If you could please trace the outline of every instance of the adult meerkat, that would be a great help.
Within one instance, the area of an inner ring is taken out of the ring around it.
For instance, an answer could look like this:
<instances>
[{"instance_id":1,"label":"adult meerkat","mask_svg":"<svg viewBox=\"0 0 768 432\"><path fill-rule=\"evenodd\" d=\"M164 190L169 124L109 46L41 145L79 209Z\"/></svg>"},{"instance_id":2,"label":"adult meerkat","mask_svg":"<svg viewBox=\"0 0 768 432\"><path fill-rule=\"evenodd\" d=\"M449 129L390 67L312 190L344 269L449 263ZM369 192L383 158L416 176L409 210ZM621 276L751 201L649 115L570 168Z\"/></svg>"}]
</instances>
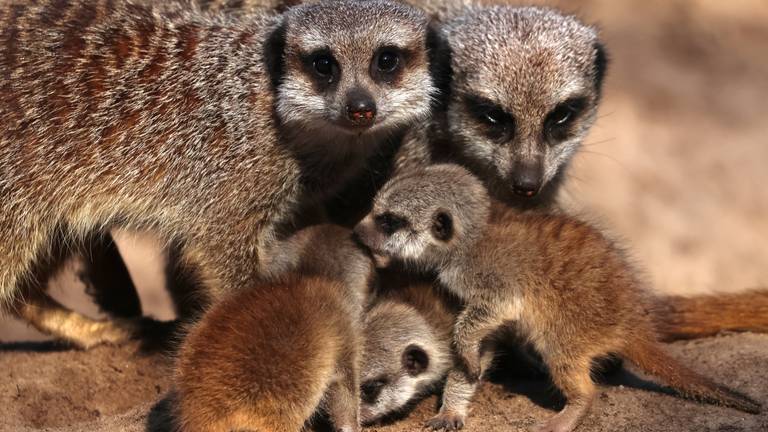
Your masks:
<instances>
[{"instance_id":1,"label":"adult meerkat","mask_svg":"<svg viewBox=\"0 0 768 432\"><path fill-rule=\"evenodd\" d=\"M299 431L319 408L328 413L337 431L350 432L359 431L359 367L362 345L362 316L374 270L370 257L353 241L350 230L332 226L315 226L300 231L287 241L287 253L271 264L275 273L254 287L243 289L213 306L187 336L179 353L175 385L171 398L171 419L178 432L228 432L234 430Z\"/></svg>"},{"instance_id":2,"label":"adult meerkat","mask_svg":"<svg viewBox=\"0 0 768 432\"><path fill-rule=\"evenodd\" d=\"M563 411L535 428L539 431L569 431L574 429L586 413L597 391L589 372L595 358L614 354L634 363L687 397L731 407L752 413L759 412L761 404L697 374L667 355L656 339L652 300L621 250L590 225L563 215L539 215L507 212L503 219L489 224L490 198L482 183L465 169L455 165L436 165L391 180L375 199L373 211L355 228L359 237L376 254L436 271L441 284L466 303L454 326L453 345L461 365L449 373L440 413L428 423L435 429L457 429L463 426L471 397L490 357L488 352L481 352L481 342L501 325L512 322L540 354L554 382L568 400Z\"/></svg>"},{"instance_id":3,"label":"adult meerkat","mask_svg":"<svg viewBox=\"0 0 768 432\"><path fill-rule=\"evenodd\" d=\"M433 90L427 56L427 17L413 7L386 1L332 1L293 8L280 17L264 14L245 14L239 19L190 12L170 18L148 5L125 1L49 2L10 1L0 7L0 75L2 79L0 106L0 228L5 240L0 246L0 302L43 331L85 347L127 338L132 327L90 320L63 308L44 293L42 277L61 261L84 235L114 227L151 231L180 248L183 262L195 268L207 296L213 299L251 283L258 274L261 251L298 210L323 201L362 167L367 156L410 124L429 115Z\"/></svg>"},{"instance_id":4,"label":"adult meerkat","mask_svg":"<svg viewBox=\"0 0 768 432\"><path fill-rule=\"evenodd\" d=\"M455 7L442 15L441 34L446 46L445 56L450 59L445 73L451 77L440 84L444 87L442 106L436 113L429 127L413 129L395 156L393 171L399 172L433 162L454 162L465 166L482 179L494 198L517 208L545 207L553 205L567 167L595 120L607 66L607 56L595 28L585 25L576 18L548 8L500 6Z\"/></svg>"}]
</instances>

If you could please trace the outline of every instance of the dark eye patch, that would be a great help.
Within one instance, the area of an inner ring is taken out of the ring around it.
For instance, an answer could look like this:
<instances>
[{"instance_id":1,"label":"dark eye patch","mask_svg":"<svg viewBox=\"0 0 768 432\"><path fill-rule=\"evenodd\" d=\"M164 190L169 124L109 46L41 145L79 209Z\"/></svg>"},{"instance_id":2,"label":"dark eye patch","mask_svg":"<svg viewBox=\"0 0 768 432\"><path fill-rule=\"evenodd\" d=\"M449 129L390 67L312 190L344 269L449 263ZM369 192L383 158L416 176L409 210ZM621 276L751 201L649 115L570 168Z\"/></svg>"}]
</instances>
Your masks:
<instances>
[{"instance_id":1,"label":"dark eye patch","mask_svg":"<svg viewBox=\"0 0 768 432\"><path fill-rule=\"evenodd\" d=\"M464 102L468 111L476 121L485 127L487 135L492 138L510 137L514 135L515 129L515 119L513 115L507 112L499 105L483 97L477 96L464 96Z\"/></svg>"},{"instance_id":2,"label":"dark eye patch","mask_svg":"<svg viewBox=\"0 0 768 432\"><path fill-rule=\"evenodd\" d=\"M392 235L399 230L406 227L408 224L407 220L390 212L385 212L385 213L375 216L374 221L381 231L388 235Z\"/></svg>"},{"instance_id":3,"label":"dark eye patch","mask_svg":"<svg viewBox=\"0 0 768 432\"><path fill-rule=\"evenodd\" d=\"M406 60L408 56L408 52L397 47L393 46L384 46L377 50L371 61L370 70L370 75L375 81L384 82L390 84L395 83L402 73L406 64Z\"/></svg>"},{"instance_id":4,"label":"dark eye patch","mask_svg":"<svg viewBox=\"0 0 768 432\"><path fill-rule=\"evenodd\" d=\"M332 53L327 49L320 49L308 54L300 55L305 68L316 84L323 87L327 87L337 82L341 71L338 63Z\"/></svg>"},{"instance_id":5,"label":"dark eye patch","mask_svg":"<svg viewBox=\"0 0 768 432\"><path fill-rule=\"evenodd\" d=\"M375 403L380 394L384 387L388 384L389 380L385 377L381 376L374 379L368 380L362 383L360 387L361 398L363 402L371 404Z\"/></svg>"},{"instance_id":6,"label":"dark eye patch","mask_svg":"<svg viewBox=\"0 0 768 432\"><path fill-rule=\"evenodd\" d=\"M547 138L554 141L560 141L568 138L571 131L571 127L577 119L581 116L588 106L588 99L585 97L576 97L567 100L557 105L546 117L544 123L544 132Z\"/></svg>"}]
</instances>

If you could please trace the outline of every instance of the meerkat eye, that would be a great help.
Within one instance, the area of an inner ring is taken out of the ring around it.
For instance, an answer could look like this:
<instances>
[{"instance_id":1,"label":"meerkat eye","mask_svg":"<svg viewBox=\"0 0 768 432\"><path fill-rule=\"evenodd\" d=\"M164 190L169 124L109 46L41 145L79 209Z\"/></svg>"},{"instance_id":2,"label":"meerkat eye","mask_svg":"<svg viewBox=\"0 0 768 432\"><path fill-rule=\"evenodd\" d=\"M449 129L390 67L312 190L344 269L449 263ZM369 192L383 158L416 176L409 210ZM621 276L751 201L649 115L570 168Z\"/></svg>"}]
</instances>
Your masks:
<instances>
[{"instance_id":1,"label":"meerkat eye","mask_svg":"<svg viewBox=\"0 0 768 432\"><path fill-rule=\"evenodd\" d=\"M331 75L333 72L333 60L330 56L324 55L318 55L312 63L312 65L315 69L318 75L325 77Z\"/></svg>"},{"instance_id":2,"label":"meerkat eye","mask_svg":"<svg viewBox=\"0 0 768 432\"><path fill-rule=\"evenodd\" d=\"M443 211L438 211L435 215L433 219L432 228L432 232L435 238L444 242L450 240L453 235L453 220L451 216L447 212Z\"/></svg>"},{"instance_id":3,"label":"meerkat eye","mask_svg":"<svg viewBox=\"0 0 768 432\"><path fill-rule=\"evenodd\" d=\"M468 110L476 120L484 125L488 130L488 134L493 138L500 138L500 137L514 134L515 125L515 121L514 117L499 106L481 97L466 97L465 103Z\"/></svg>"},{"instance_id":4,"label":"meerkat eye","mask_svg":"<svg viewBox=\"0 0 768 432\"><path fill-rule=\"evenodd\" d=\"M375 217L375 221L377 225L381 231L388 235L392 235L397 231L407 226L407 222L404 218L396 216L389 212L386 212Z\"/></svg>"},{"instance_id":5,"label":"meerkat eye","mask_svg":"<svg viewBox=\"0 0 768 432\"><path fill-rule=\"evenodd\" d=\"M383 389L388 383L388 379L385 377L380 377L372 380L368 380L362 383L360 388L361 394L361 398L363 402L371 404L374 403L381 393Z\"/></svg>"},{"instance_id":6,"label":"meerkat eye","mask_svg":"<svg viewBox=\"0 0 768 432\"><path fill-rule=\"evenodd\" d=\"M378 56L377 63L377 67L380 72L389 73L393 72L399 65L400 61L399 55L392 51L387 50L381 52Z\"/></svg>"},{"instance_id":7,"label":"meerkat eye","mask_svg":"<svg viewBox=\"0 0 768 432\"><path fill-rule=\"evenodd\" d=\"M504 121L504 115L503 111L496 109L490 109L483 112L483 120L490 125L494 126L501 125Z\"/></svg>"},{"instance_id":8,"label":"meerkat eye","mask_svg":"<svg viewBox=\"0 0 768 432\"><path fill-rule=\"evenodd\" d=\"M547 116L545 122L545 132L553 139L558 140L565 139L568 134L568 128L583 111L587 104L586 98L572 98L556 106Z\"/></svg>"}]
</instances>

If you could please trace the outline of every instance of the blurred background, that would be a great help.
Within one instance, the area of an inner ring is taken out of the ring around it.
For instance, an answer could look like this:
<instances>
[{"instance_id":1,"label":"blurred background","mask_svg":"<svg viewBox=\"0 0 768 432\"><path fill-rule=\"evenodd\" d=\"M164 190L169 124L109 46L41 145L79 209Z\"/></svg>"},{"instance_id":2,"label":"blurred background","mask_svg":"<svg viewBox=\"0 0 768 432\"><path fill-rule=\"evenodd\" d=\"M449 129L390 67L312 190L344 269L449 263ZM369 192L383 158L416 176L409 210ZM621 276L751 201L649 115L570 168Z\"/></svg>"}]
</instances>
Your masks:
<instances>
[{"instance_id":1,"label":"blurred background","mask_svg":"<svg viewBox=\"0 0 768 432\"><path fill-rule=\"evenodd\" d=\"M596 0L592 1L531 2L559 7L599 26L611 59L600 117L574 165L566 189L570 201L622 240L658 291L665 293L684 294L738 290L768 285L768 215L768 3L764 0L719 1L715 0ZM162 282L163 257L153 239L139 234L117 233L115 237L141 296L144 313L164 320L173 316ZM77 263L73 263L52 282L52 292L60 301L92 315L96 313L76 275ZM25 325L6 318L0 320L0 341L37 340L44 338Z\"/></svg>"}]
</instances>

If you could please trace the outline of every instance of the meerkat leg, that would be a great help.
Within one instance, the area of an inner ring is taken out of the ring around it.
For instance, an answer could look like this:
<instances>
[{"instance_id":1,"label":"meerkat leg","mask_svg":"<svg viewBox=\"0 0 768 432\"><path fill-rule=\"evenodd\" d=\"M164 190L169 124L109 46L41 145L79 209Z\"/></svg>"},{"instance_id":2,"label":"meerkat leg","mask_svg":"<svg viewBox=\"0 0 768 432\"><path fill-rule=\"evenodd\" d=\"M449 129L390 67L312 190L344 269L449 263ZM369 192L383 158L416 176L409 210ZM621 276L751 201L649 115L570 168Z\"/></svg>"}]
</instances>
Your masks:
<instances>
[{"instance_id":1,"label":"meerkat leg","mask_svg":"<svg viewBox=\"0 0 768 432\"><path fill-rule=\"evenodd\" d=\"M567 400L565 407L555 416L532 428L532 432L569 432L575 429L589 410L596 393L596 387L590 376L591 359L586 357L578 359L567 356L557 356L551 357L545 356L545 361L548 365L553 382L563 393Z\"/></svg>"},{"instance_id":2,"label":"meerkat leg","mask_svg":"<svg viewBox=\"0 0 768 432\"><path fill-rule=\"evenodd\" d=\"M427 422L427 427L436 430L458 430L463 428L468 412L469 405L484 372L491 364L493 357L493 353L489 351L480 353L481 344L485 338L493 332L503 321L485 307L467 307L459 316L454 327L454 346L458 357L464 363L463 370L455 367L449 372L443 394L442 405L438 414Z\"/></svg>"},{"instance_id":3,"label":"meerkat leg","mask_svg":"<svg viewBox=\"0 0 768 432\"><path fill-rule=\"evenodd\" d=\"M466 419L470 402L478 386L478 381L471 382L467 378L464 372L454 368L449 371L443 391L441 408L438 414L426 422L426 427L435 430L447 430L452 431L462 429Z\"/></svg>"},{"instance_id":4,"label":"meerkat leg","mask_svg":"<svg viewBox=\"0 0 768 432\"><path fill-rule=\"evenodd\" d=\"M339 370L335 373L340 378L330 385L327 391L324 404L336 432L357 432L360 430L359 421L359 369L356 357L353 353L348 353L339 365Z\"/></svg>"},{"instance_id":5,"label":"meerkat leg","mask_svg":"<svg viewBox=\"0 0 768 432\"><path fill-rule=\"evenodd\" d=\"M470 381L475 381L479 380L482 374L481 353L481 342L504 323L497 313L484 306L468 306L458 317L454 326L453 344L458 358L466 369L467 377Z\"/></svg>"},{"instance_id":6,"label":"meerkat leg","mask_svg":"<svg viewBox=\"0 0 768 432\"><path fill-rule=\"evenodd\" d=\"M138 322L121 321L102 321L93 319L68 309L53 299L45 292L47 283L60 268L72 252L65 241L59 238L41 243L40 249L45 252L30 250L28 257L44 256L44 259L29 258L29 262L35 262L28 271L30 276L17 282L15 291L19 293L12 301L10 311L42 332L67 341L81 348L89 348L102 343L120 343L128 340L137 332Z\"/></svg>"},{"instance_id":7,"label":"meerkat leg","mask_svg":"<svg viewBox=\"0 0 768 432\"><path fill-rule=\"evenodd\" d=\"M123 320L97 320L90 318L66 308L45 293L41 291L18 301L13 309L18 316L42 332L67 341L80 348L87 349L100 344L116 344L125 342L131 339L138 331L138 322Z\"/></svg>"}]
</instances>

